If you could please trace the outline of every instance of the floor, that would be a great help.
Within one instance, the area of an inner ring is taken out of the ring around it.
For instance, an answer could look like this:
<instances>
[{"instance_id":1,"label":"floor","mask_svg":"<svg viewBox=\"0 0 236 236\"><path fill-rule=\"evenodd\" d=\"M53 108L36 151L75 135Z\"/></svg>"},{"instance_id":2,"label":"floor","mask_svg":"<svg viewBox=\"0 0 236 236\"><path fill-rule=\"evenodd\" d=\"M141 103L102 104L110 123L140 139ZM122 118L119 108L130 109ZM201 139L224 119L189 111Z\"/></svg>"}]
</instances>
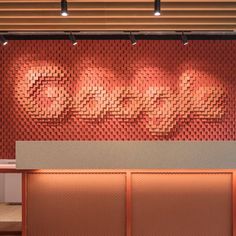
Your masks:
<instances>
[{"instance_id":1,"label":"floor","mask_svg":"<svg viewBox=\"0 0 236 236\"><path fill-rule=\"evenodd\" d=\"M10 236L17 235L21 235L21 222L22 216L21 209L21 205L12 205L0 203L0 235Z\"/></svg>"}]
</instances>

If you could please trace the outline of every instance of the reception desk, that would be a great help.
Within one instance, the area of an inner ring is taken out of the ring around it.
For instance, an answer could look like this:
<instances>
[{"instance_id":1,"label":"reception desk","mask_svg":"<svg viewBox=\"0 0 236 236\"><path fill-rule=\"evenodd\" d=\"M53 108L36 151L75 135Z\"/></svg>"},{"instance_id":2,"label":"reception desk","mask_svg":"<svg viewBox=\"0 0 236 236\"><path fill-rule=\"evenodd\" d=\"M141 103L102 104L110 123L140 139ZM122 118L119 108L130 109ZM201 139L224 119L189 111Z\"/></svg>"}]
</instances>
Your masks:
<instances>
[{"instance_id":1,"label":"reception desk","mask_svg":"<svg viewBox=\"0 0 236 236\"><path fill-rule=\"evenodd\" d=\"M18 142L17 147L17 167L16 172L21 172L23 177L23 235L32 236L52 235L63 236L84 235L89 236L99 235L118 236L185 235L202 235L213 236L220 235L229 236L236 235L236 209L235 205L236 193L236 177L234 155L236 148L233 142L187 143L173 143L173 146L162 143L116 142L99 143L95 142L51 142ZM166 153L166 159L159 157L161 153ZM132 161L137 153L137 162ZM127 157L128 161L124 161L123 154ZM65 160L69 162L62 168ZM132 163L138 168L132 168ZM168 163L173 165L168 168ZM143 153L147 155L142 158ZM203 163L207 164L205 169Z\"/></svg>"}]
</instances>

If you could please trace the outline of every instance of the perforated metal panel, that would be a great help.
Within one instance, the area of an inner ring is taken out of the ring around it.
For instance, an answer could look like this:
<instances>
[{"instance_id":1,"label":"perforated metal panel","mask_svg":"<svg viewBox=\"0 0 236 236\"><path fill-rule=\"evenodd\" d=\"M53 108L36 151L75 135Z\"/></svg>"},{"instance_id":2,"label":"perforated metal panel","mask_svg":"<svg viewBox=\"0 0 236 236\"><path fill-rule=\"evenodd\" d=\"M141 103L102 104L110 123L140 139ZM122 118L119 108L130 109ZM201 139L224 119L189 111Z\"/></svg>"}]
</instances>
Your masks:
<instances>
[{"instance_id":1,"label":"perforated metal panel","mask_svg":"<svg viewBox=\"0 0 236 236\"><path fill-rule=\"evenodd\" d=\"M125 175L119 174L97 174L67 173L65 174L61 173L54 173L28 174L27 183L27 236L76 236L80 235L89 236L102 236L106 235L125 236Z\"/></svg>"},{"instance_id":2,"label":"perforated metal panel","mask_svg":"<svg viewBox=\"0 0 236 236\"><path fill-rule=\"evenodd\" d=\"M168 174L152 174L132 174L132 226L133 236L151 236L155 235L166 236L188 236L192 235L211 236L232 236L232 176L229 174L176 174L172 173Z\"/></svg>"},{"instance_id":3,"label":"perforated metal panel","mask_svg":"<svg viewBox=\"0 0 236 236\"><path fill-rule=\"evenodd\" d=\"M180 41L139 41L137 47L132 47L129 41L80 41L78 47L73 47L69 41L25 41L15 42L11 41L7 47L0 47L0 89L1 93L0 104L0 158L13 158L15 154L15 140L22 140L236 140L235 120L236 66L235 54L236 46L236 41L193 41L185 48Z\"/></svg>"}]
</instances>

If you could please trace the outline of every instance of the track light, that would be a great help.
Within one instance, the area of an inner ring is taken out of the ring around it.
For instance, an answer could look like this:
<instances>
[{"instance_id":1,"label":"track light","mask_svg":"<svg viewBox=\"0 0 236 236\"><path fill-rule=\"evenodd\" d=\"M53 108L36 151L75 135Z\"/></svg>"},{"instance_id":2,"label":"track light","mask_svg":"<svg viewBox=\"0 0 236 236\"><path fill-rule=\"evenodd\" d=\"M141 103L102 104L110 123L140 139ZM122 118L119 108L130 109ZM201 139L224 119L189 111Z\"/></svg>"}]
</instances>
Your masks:
<instances>
[{"instance_id":1,"label":"track light","mask_svg":"<svg viewBox=\"0 0 236 236\"><path fill-rule=\"evenodd\" d=\"M67 0L61 0L61 15L64 16L68 16L68 7Z\"/></svg>"},{"instance_id":2,"label":"track light","mask_svg":"<svg viewBox=\"0 0 236 236\"><path fill-rule=\"evenodd\" d=\"M161 14L161 0L155 0L154 7L154 15L156 16L160 16Z\"/></svg>"},{"instance_id":3,"label":"track light","mask_svg":"<svg viewBox=\"0 0 236 236\"><path fill-rule=\"evenodd\" d=\"M76 46L78 43L74 35L71 33L69 36L69 37L71 41L73 46Z\"/></svg>"},{"instance_id":4,"label":"track light","mask_svg":"<svg viewBox=\"0 0 236 236\"><path fill-rule=\"evenodd\" d=\"M4 46L6 46L8 43L7 39L3 36L0 36L0 43Z\"/></svg>"},{"instance_id":5,"label":"track light","mask_svg":"<svg viewBox=\"0 0 236 236\"><path fill-rule=\"evenodd\" d=\"M134 46L138 43L137 42L134 35L130 32L130 40L132 45Z\"/></svg>"},{"instance_id":6,"label":"track light","mask_svg":"<svg viewBox=\"0 0 236 236\"><path fill-rule=\"evenodd\" d=\"M187 45L189 43L188 40L187 36L183 33L185 32L182 32L181 39L182 39L182 43L183 45Z\"/></svg>"}]
</instances>

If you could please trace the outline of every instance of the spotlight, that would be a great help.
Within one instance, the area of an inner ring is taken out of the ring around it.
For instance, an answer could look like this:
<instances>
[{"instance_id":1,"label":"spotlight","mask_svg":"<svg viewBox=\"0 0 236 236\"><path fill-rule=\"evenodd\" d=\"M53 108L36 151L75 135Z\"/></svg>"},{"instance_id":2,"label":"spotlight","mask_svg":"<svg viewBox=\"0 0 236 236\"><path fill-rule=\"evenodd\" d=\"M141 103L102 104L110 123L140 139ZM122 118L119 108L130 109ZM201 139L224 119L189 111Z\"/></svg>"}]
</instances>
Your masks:
<instances>
[{"instance_id":1,"label":"spotlight","mask_svg":"<svg viewBox=\"0 0 236 236\"><path fill-rule=\"evenodd\" d=\"M73 46L76 46L78 43L74 35L71 33L69 36L69 37L71 41Z\"/></svg>"},{"instance_id":2,"label":"spotlight","mask_svg":"<svg viewBox=\"0 0 236 236\"><path fill-rule=\"evenodd\" d=\"M68 16L68 7L67 0L62 0L61 3L61 15L64 16Z\"/></svg>"},{"instance_id":3,"label":"spotlight","mask_svg":"<svg viewBox=\"0 0 236 236\"><path fill-rule=\"evenodd\" d=\"M154 7L154 15L156 16L160 16L161 14L161 0L155 0Z\"/></svg>"},{"instance_id":4,"label":"spotlight","mask_svg":"<svg viewBox=\"0 0 236 236\"><path fill-rule=\"evenodd\" d=\"M132 45L134 46L138 43L137 42L134 35L130 32L130 40Z\"/></svg>"},{"instance_id":5,"label":"spotlight","mask_svg":"<svg viewBox=\"0 0 236 236\"><path fill-rule=\"evenodd\" d=\"M0 43L4 46L6 46L8 43L7 39L3 36L0 36Z\"/></svg>"},{"instance_id":6,"label":"spotlight","mask_svg":"<svg viewBox=\"0 0 236 236\"><path fill-rule=\"evenodd\" d=\"M187 45L189 43L188 40L187 36L183 33L185 32L182 32L181 39L182 39L182 43L183 45Z\"/></svg>"}]
</instances>

